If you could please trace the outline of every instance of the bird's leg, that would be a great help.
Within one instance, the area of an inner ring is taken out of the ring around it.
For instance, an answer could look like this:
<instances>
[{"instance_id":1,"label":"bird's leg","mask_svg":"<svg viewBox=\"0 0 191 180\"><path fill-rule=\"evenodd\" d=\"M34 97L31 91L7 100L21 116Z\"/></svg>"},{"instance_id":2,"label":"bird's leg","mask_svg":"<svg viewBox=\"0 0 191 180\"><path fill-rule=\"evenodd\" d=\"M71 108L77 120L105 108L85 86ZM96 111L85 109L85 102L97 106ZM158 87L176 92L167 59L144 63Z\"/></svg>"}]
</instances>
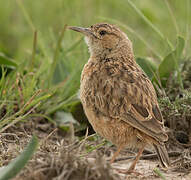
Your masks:
<instances>
[{"instance_id":1,"label":"bird's leg","mask_svg":"<svg viewBox=\"0 0 191 180\"><path fill-rule=\"evenodd\" d=\"M145 146L144 144L142 148L141 147L135 159L131 165L128 171L130 172L134 170L137 162L140 158L140 157L142 154L144 150Z\"/></svg>"},{"instance_id":2,"label":"bird's leg","mask_svg":"<svg viewBox=\"0 0 191 180\"><path fill-rule=\"evenodd\" d=\"M144 150L145 146L145 143L141 149L139 149L139 151L135 159L128 170L119 170L118 172L125 174L135 173L135 174L139 175L142 174L135 171L134 170L137 162L140 158L140 157L142 154Z\"/></svg>"},{"instance_id":3,"label":"bird's leg","mask_svg":"<svg viewBox=\"0 0 191 180\"><path fill-rule=\"evenodd\" d=\"M117 150L114 154L110 162L111 164L115 161L116 157L117 157L124 146L122 145L120 146L119 146Z\"/></svg>"}]
</instances>

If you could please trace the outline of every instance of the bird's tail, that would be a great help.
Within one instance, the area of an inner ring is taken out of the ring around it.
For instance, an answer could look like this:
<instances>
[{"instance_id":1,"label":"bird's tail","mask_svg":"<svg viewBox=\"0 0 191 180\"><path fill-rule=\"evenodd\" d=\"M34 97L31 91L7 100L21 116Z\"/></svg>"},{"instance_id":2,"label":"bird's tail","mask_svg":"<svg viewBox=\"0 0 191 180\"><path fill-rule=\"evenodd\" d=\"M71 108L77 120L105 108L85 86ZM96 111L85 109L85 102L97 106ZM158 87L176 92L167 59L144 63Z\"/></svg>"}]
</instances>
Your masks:
<instances>
[{"instance_id":1,"label":"bird's tail","mask_svg":"<svg viewBox=\"0 0 191 180\"><path fill-rule=\"evenodd\" d=\"M157 144L153 144L158 156L158 158L163 168L164 167L165 168L169 166L170 164L170 160L168 154L168 153L164 144L162 144L164 145L160 144L155 145Z\"/></svg>"}]
</instances>

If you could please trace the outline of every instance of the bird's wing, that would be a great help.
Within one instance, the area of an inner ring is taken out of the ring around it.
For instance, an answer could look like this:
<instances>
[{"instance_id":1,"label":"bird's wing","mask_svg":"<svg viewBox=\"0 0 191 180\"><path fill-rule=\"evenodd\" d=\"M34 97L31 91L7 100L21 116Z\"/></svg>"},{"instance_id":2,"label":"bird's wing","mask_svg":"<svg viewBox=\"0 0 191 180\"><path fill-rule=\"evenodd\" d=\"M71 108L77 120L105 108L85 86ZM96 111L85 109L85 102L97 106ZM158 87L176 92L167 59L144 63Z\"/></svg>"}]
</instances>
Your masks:
<instances>
[{"instance_id":1,"label":"bird's wing","mask_svg":"<svg viewBox=\"0 0 191 180\"><path fill-rule=\"evenodd\" d=\"M129 81L129 79L128 74L122 78L121 78L122 84L125 83L122 88L125 88L126 92L126 93L121 94L121 99L128 104L127 111L120 111L120 115L121 119L136 128L159 141L165 141L169 138L168 137L164 131L163 119L157 102L157 99L154 88L151 82L148 78L143 72L142 70L137 70L139 71L129 72L129 76L131 73L131 77L133 77L133 81ZM115 91L119 91L120 87ZM121 82L119 82L119 87L121 83Z\"/></svg>"},{"instance_id":2,"label":"bird's wing","mask_svg":"<svg viewBox=\"0 0 191 180\"><path fill-rule=\"evenodd\" d=\"M109 117L120 119L124 121L148 135L161 142L167 141L168 137L164 131L163 119L157 102L157 99L154 88L151 82L148 78L143 71L138 68L134 70L130 71L125 71L117 75L113 74L110 79L107 80L107 83L102 83L104 91L104 96L97 96L96 99L101 103L95 103L100 106L95 107L100 111L104 113L107 112L106 116L111 116ZM103 102L109 102L105 104Z\"/></svg>"}]
</instances>

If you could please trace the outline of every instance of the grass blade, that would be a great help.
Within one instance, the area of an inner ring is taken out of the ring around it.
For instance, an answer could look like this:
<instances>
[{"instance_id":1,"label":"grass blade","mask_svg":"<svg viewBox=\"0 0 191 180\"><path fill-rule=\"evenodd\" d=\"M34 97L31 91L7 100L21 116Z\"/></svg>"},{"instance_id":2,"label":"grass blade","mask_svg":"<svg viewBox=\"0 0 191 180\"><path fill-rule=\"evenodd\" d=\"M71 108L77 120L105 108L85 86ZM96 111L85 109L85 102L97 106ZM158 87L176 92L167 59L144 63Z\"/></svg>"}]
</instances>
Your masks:
<instances>
[{"instance_id":1,"label":"grass blade","mask_svg":"<svg viewBox=\"0 0 191 180\"><path fill-rule=\"evenodd\" d=\"M173 46L168 39L164 37L164 36L159 29L155 26L153 24L145 15L141 12L131 0L126 0L128 3L135 11L144 21L152 30L156 32L157 35L158 33L158 35L162 40L167 42L168 45L171 50L173 49Z\"/></svg>"},{"instance_id":2,"label":"grass blade","mask_svg":"<svg viewBox=\"0 0 191 180\"><path fill-rule=\"evenodd\" d=\"M176 49L167 55L161 63L158 68L159 75L163 86L165 86L167 80L170 75L171 72L175 70L178 72L178 79L181 87L183 88L182 82L181 75L179 71L179 66L181 57L184 47L185 42L183 38L182 37L178 37Z\"/></svg>"},{"instance_id":3,"label":"grass blade","mask_svg":"<svg viewBox=\"0 0 191 180\"><path fill-rule=\"evenodd\" d=\"M154 71L155 73L157 69L157 65L152 61L150 59L138 57L137 59L136 57L136 61L143 70L151 80L154 75Z\"/></svg>"},{"instance_id":4,"label":"grass blade","mask_svg":"<svg viewBox=\"0 0 191 180\"><path fill-rule=\"evenodd\" d=\"M163 180L166 180L165 176L164 176L158 168L156 168L153 170L154 172L155 173Z\"/></svg>"},{"instance_id":5,"label":"grass blade","mask_svg":"<svg viewBox=\"0 0 191 180\"><path fill-rule=\"evenodd\" d=\"M164 0L170 15L173 23L176 30L176 34L179 34L179 28L177 24L177 22L172 10L168 1L169 0Z\"/></svg>"},{"instance_id":6,"label":"grass blade","mask_svg":"<svg viewBox=\"0 0 191 180\"><path fill-rule=\"evenodd\" d=\"M160 32L158 28L154 26L148 18L141 12L131 0L126 0L128 3L136 12L145 22L147 25L151 27L151 29L152 29L158 34L161 39L165 39L164 35Z\"/></svg>"},{"instance_id":7,"label":"grass blade","mask_svg":"<svg viewBox=\"0 0 191 180\"><path fill-rule=\"evenodd\" d=\"M34 65L35 56L37 47L37 31L35 31L34 34L33 47L32 55L30 64L29 69L30 67L30 71L33 71Z\"/></svg>"},{"instance_id":8,"label":"grass blade","mask_svg":"<svg viewBox=\"0 0 191 180\"><path fill-rule=\"evenodd\" d=\"M0 51L0 65L2 65L10 67L17 67L17 64L11 59L2 53Z\"/></svg>"},{"instance_id":9,"label":"grass blade","mask_svg":"<svg viewBox=\"0 0 191 180\"><path fill-rule=\"evenodd\" d=\"M19 0L16 0L17 3L22 12L24 17L26 21L29 25L33 32L37 31L36 30L36 28L33 22L32 21L32 20L27 11L24 5L23 6L23 1ZM44 44L45 44L42 39L41 36L39 38L39 44L41 49L43 53L46 57L49 62L50 62L50 59L48 53L45 48ZM38 34L40 35L40 33Z\"/></svg>"},{"instance_id":10,"label":"grass blade","mask_svg":"<svg viewBox=\"0 0 191 180\"><path fill-rule=\"evenodd\" d=\"M38 140L36 136L33 136L25 150L24 150L22 154L19 155L16 159L9 163L10 164L5 167L2 167L0 170L0 180L8 180L16 176L20 171L26 164L30 159L34 153L37 148L38 142Z\"/></svg>"},{"instance_id":11,"label":"grass blade","mask_svg":"<svg viewBox=\"0 0 191 180\"><path fill-rule=\"evenodd\" d=\"M186 33L185 37L186 41L185 44L186 49L185 47L186 50L190 51L190 49L188 50L189 46L190 34L190 20L191 22L190 18L191 20L189 13L191 11L190 4L190 0L187 0L186 3Z\"/></svg>"},{"instance_id":12,"label":"grass blade","mask_svg":"<svg viewBox=\"0 0 191 180\"><path fill-rule=\"evenodd\" d=\"M55 73L56 66L58 62L59 51L61 47L61 43L63 39L65 31L67 27L67 26L66 24L61 32L61 34L57 43L57 46L55 51L53 60L50 71L49 78L48 86L50 87L50 86L52 82L54 71Z\"/></svg>"}]
</instances>

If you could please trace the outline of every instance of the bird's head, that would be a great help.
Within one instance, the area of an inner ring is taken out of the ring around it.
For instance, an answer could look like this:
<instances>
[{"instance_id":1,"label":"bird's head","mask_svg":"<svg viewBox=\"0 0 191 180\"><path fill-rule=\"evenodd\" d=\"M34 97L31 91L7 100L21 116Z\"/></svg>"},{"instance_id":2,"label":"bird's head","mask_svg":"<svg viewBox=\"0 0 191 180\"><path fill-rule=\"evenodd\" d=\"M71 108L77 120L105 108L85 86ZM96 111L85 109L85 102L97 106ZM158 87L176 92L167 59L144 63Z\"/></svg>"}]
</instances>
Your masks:
<instances>
[{"instance_id":1,"label":"bird's head","mask_svg":"<svg viewBox=\"0 0 191 180\"><path fill-rule=\"evenodd\" d=\"M126 34L120 30L120 29L113 25L105 23L101 23L99 24L95 24L88 28L76 27L70 26L69 29L82 33L84 36L85 34L85 40L89 48L90 52L91 55L94 56L107 55L118 52L123 50L132 52L132 46L131 42L128 38Z\"/></svg>"}]
</instances>

